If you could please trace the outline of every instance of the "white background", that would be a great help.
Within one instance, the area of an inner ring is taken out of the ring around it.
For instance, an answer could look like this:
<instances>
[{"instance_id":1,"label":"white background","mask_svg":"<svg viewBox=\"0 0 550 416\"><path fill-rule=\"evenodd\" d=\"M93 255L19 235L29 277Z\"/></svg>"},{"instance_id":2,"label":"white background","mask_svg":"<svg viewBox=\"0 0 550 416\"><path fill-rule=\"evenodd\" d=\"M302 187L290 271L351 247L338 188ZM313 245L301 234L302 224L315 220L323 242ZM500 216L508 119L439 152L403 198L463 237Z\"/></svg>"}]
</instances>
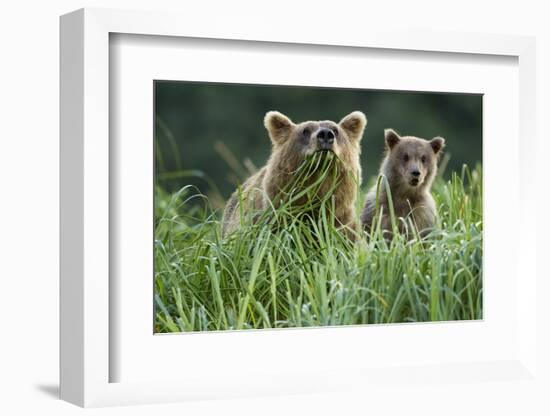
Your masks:
<instances>
[{"instance_id":1,"label":"white background","mask_svg":"<svg viewBox=\"0 0 550 416\"><path fill-rule=\"evenodd\" d=\"M204 19L205 23L215 25L217 19L234 19L237 26L240 19L280 21L282 30L288 25L325 24L332 31L331 22L340 21L355 25L378 25L387 24L443 30L538 35L538 129L540 137L545 135L546 118L550 113L550 33L545 2L523 0L510 4L501 0L484 2L465 0L458 2L426 1L361 2L362 7L345 1L310 3L293 1L255 2L246 5L242 2L210 2L201 6L198 2L166 1L69 1L54 0L46 2L21 1L3 5L0 14L1 47L0 92L2 131L0 154L1 202L1 288L0 311L3 332L0 347L0 413L8 415L34 413L63 415L83 412L78 408L56 400L58 377L58 44L58 15L85 6L177 10L189 13L189 18ZM421 397L413 391L397 398L389 385L387 394L370 398L368 391L361 395L342 392L309 396L254 399L92 410L100 414L150 414L154 412L197 414L290 414L407 413L414 409L425 414L548 414L548 403L537 402L540 392L517 392L505 383L495 389L494 400L489 400L464 384L457 383L455 396L444 393L435 385L431 397ZM543 167L550 156L548 144L539 139L538 153L541 180L548 176ZM543 195L537 208L541 219L548 215L548 197ZM540 223L538 247L543 254L542 235L548 235L548 224ZM540 304L540 317L548 322L549 305ZM543 348L550 350L548 332L539 334L544 340ZM548 369L548 358L538 354L542 364ZM545 282L539 291L548 291L550 286ZM544 243L544 253L548 253L548 244Z\"/></svg>"}]
</instances>

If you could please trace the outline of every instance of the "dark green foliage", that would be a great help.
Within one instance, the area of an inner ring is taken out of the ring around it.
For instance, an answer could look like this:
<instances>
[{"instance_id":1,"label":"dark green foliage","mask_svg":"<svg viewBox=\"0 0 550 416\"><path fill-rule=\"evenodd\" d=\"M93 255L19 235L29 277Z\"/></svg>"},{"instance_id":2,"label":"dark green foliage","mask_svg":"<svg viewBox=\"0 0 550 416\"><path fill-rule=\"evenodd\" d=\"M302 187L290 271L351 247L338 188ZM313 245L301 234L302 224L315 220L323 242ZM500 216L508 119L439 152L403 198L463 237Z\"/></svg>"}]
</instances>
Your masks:
<instances>
[{"instance_id":1,"label":"dark green foliage","mask_svg":"<svg viewBox=\"0 0 550 416\"><path fill-rule=\"evenodd\" d=\"M264 165L270 153L270 142L263 124L264 114L271 109L281 111L296 122L327 119L338 122L343 116L355 110L363 111L369 120L362 143L363 153L361 159L364 179L377 175L384 144L383 129L391 127L403 134L429 138L440 135L446 138L447 146L444 153L452 156L445 172L459 171L464 163L471 166L481 160L482 146L482 96L474 94L454 94L324 88L157 81L155 85L156 147L162 157L157 159L157 180L163 188L173 192L182 186L182 180L199 187L203 193L209 196L214 206L218 209L239 183L243 182L253 169ZM189 174L198 171L207 173L199 177Z\"/></svg>"}]
</instances>

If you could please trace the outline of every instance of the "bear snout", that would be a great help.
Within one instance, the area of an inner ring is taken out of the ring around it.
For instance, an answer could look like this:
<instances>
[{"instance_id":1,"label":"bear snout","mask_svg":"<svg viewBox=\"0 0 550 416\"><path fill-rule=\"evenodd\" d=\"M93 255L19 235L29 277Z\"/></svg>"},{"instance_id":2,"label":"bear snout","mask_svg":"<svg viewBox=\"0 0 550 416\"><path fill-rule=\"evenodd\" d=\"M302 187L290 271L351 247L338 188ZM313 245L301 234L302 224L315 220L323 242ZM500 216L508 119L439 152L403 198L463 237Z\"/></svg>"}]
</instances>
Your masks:
<instances>
[{"instance_id":1,"label":"bear snout","mask_svg":"<svg viewBox=\"0 0 550 416\"><path fill-rule=\"evenodd\" d=\"M318 132L316 136L318 143L319 148L323 150L331 150L334 142L335 137L334 133L331 129L325 128L321 128Z\"/></svg>"},{"instance_id":2,"label":"bear snout","mask_svg":"<svg viewBox=\"0 0 550 416\"><path fill-rule=\"evenodd\" d=\"M421 183L422 177L421 173L418 167L414 166L409 170L409 185L415 187L419 185Z\"/></svg>"}]
</instances>

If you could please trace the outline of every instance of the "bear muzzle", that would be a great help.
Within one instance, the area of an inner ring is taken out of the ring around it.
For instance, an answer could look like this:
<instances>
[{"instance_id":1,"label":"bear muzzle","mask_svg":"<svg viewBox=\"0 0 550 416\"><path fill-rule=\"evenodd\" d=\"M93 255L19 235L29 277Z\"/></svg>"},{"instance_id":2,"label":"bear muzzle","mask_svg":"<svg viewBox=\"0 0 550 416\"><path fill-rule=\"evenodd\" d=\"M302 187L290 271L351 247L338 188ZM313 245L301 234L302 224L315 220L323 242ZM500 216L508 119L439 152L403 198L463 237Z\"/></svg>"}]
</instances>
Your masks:
<instances>
[{"instance_id":1,"label":"bear muzzle","mask_svg":"<svg viewBox=\"0 0 550 416\"><path fill-rule=\"evenodd\" d=\"M421 173L418 168L414 167L413 168L410 172L410 176L409 185L414 187L418 186L421 182Z\"/></svg>"},{"instance_id":2,"label":"bear muzzle","mask_svg":"<svg viewBox=\"0 0 550 416\"><path fill-rule=\"evenodd\" d=\"M335 136L334 132L330 129L326 128L321 128L317 133L316 137L317 141L318 150L333 150L334 140L335 142Z\"/></svg>"}]
</instances>

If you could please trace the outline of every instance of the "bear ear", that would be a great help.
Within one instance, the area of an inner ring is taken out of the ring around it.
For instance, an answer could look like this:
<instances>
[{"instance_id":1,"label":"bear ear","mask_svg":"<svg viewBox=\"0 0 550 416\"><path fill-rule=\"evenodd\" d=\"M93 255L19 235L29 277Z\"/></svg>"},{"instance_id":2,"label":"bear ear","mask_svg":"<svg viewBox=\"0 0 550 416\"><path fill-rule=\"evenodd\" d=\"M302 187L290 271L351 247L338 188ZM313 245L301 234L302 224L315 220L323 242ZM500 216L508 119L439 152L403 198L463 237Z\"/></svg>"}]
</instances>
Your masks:
<instances>
[{"instance_id":1,"label":"bear ear","mask_svg":"<svg viewBox=\"0 0 550 416\"><path fill-rule=\"evenodd\" d=\"M346 116L341 120L339 124L344 130L350 139L356 141L360 141L363 135L364 130L367 124L367 119L363 112L358 111L354 111Z\"/></svg>"},{"instance_id":2,"label":"bear ear","mask_svg":"<svg viewBox=\"0 0 550 416\"><path fill-rule=\"evenodd\" d=\"M445 139L439 136L434 138L429 142L435 154L437 154L444 148L445 144Z\"/></svg>"},{"instance_id":3,"label":"bear ear","mask_svg":"<svg viewBox=\"0 0 550 416\"><path fill-rule=\"evenodd\" d=\"M273 144L279 144L286 140L288 136L293 125L294 125L290 119L281 113L276 111L270 111L265 114L264 120L264 125L268 132Z\"/></svg>"},{"instance_id":4,"label":"bear ear","mask_svg":"<svg viewBox=\"0 0 550 416\"><path fill-rule=\"evenodd\" d=\"M385 141L387 148L391 150L400 140L401 139L397 132L396 132L392 129L385 129L384 131Z\"/></svg>"}]
</instances>

